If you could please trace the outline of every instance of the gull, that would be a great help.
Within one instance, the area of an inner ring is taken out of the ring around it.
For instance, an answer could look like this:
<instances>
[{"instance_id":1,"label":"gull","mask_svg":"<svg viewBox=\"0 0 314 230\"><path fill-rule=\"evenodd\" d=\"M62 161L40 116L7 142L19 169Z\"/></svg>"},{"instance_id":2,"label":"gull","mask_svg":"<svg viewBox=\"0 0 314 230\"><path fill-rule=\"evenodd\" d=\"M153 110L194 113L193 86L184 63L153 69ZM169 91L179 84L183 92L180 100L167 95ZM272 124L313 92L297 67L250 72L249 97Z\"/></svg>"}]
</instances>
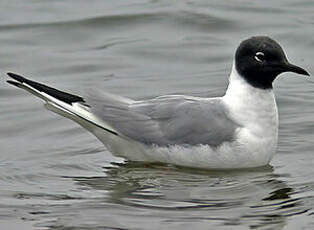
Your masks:
<instances>
[{"instance_id":1,"label":"gull","mask_svg":"<svg viewBox=\"0 0 314 230\"><path fill-rule=\"evenodd\" d=\"M307 71L289 62L281 46L274 40L266 36L254 36L241 42L236 51L227 89L223 97L206 98L180 95L167 95L145 100L134 100L124 97L94 90L90 91L87 96L83 97L65 92L28 79L17 74L7 73L13 79L6 82L25 90L45 101L46 108L76 122L96 136L113 155L125 158L131 161L154 162L167 163L189 167L211 169L229 169L258 167L268 165L277 150L278 132L278 113L273 88L273 82L281 73L290 72L310 76Z\"/></svg>"}]
</instances>

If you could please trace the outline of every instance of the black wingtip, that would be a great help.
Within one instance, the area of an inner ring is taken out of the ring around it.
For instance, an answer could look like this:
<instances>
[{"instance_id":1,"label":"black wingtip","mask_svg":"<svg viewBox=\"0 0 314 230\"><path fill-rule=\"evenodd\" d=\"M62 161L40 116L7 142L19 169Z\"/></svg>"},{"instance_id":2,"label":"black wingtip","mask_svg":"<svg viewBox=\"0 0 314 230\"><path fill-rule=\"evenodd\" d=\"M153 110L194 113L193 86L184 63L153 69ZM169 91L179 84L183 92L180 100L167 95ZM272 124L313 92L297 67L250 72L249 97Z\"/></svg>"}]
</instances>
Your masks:
<instances>
[{"instance_id":1,"label":"black wingtip","mask_svg":"<svg viewBox=\"0 0 314 230\"><path fill-rule=\"evenodd\" d=\"M7 83L11 84L17 87L19 87L20 83L15 81L9 80L7 80Z\"/></svg>"},{"instance_id":2,"label":"black wingtip","mask_svg":"<svg viewBox=\"0 0 314 230\"><path fill-rule=\"evenodd\" d=\"M7 75L17 81L21 83L25 82L27 79L17 74L10 72L8 72Z\"/></svg>"},{"instance_id":3,"label":"black wingtip","mask_svg":"<svg viewBox=\"0 0 314 230\"><path fill-rule=\"evenodd\" d=\"M12 76L17 75L11 72L7 72L7 75L11 77Z\"/></svg>"},{"instance_id":4,"label":"black wingtip","mask_svg":"<svg viewBox=\"0 0 314 230\"><path fill-rule=\"evenodd\" d=\"M15 74L11 72L7 72L7 75L11 77L12 75L16 75Z\"/></svg>"},{"instance_id":5,"label":"black wingtip","mask_svg":"<svg viewBox=\"0 0 314 230\"><path fill-rule=\"evenodd\" d=\"M19 75L8 71L7 75L16 81L9 80L7 81L8 83L18 87L22 86L20 85L22 84L26 84L41 92L44 92L53 97L62 101L66 103L71 104L75 102L85 102L83 98L79 96L64 92L48 86L41 83L30 80Z\"/></svg>"}]
</instances>

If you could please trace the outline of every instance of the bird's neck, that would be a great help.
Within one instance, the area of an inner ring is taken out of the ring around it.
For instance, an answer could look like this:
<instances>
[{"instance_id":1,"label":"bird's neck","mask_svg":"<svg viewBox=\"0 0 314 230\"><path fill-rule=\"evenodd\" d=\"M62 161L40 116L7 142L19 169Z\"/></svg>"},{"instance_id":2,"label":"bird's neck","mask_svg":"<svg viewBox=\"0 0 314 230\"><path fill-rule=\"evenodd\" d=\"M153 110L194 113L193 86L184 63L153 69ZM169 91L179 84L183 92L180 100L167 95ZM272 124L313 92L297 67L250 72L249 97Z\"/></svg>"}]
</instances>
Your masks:
<instances>
[{"instance_id":1,"label":"bird's neck","mask_svg":"<svg viewBox=\"0 0 314 230\"><path fill-rule=\"evenodd\" d=\"M251 86L244 78L240 76L235 67L234 64L230 75L229 84L226 93L223 97L223 101L227 106L231 114L240 125L245 126L254 126L254 130L255 128L258 133L258 130L266 128L265 126L271 125L278 126L278 116L276 103L273 91L272 89L262 89Z\"/></svg>"}]
</instances>

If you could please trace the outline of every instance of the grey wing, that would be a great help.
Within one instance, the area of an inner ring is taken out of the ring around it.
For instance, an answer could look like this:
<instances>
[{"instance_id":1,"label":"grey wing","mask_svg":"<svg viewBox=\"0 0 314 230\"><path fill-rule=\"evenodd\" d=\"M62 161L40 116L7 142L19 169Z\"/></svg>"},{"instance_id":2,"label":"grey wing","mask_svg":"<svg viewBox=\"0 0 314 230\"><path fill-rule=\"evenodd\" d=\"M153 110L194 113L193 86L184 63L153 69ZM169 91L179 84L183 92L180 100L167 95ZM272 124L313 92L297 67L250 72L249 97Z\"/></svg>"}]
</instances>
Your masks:
<instances>
[{"instance_id":1,"label":"grey wing","mask_svg":"<svg viewBox=\"0 0 314 230\"><path fill-rule=\"evenodd\" d=\"M91 107L91 111L101 119L110 125L116 130L122 134L132 139L148 144L164 145L179 144L195 145L202 144L208 144L212 146L217 146L224 142L233 140L237 125L229 118L226 110L222 102L219 98L209 100L178 95L165 96L145 101L133 101L113 96L109 94L105 94L101 97L97 96L90 97L87 102Z\"/></svg>"}]
</instances>

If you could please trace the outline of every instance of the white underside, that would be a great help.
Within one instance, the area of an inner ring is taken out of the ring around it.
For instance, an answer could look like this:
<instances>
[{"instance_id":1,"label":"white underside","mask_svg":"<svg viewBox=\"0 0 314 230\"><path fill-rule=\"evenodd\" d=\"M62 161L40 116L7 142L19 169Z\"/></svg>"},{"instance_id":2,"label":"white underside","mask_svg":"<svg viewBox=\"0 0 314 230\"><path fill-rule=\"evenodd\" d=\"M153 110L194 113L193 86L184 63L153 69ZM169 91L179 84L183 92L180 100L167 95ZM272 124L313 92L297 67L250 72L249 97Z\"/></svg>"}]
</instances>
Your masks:
<instances>
[{"instance_id":1,"label":"white underside","mask_svg":"<svg viewBox=\"0 0 314 230\"><path fill-rule=\"evenodd\" d=\"M167 147L149 146L127 138L122 135L118 136L104 130L102 127L118 132L108 125L91 114L87 108L75 102L72 106L56 99L44 93L38 91L29 86L24 84L26 89L32 93L44 99L47 103L47 108L51 110L75 121L94 134L114 155L122 157L132 161L158 162L169 163L183 166L200 168L215 169L249 168L263 166L268 164L276 151L278 134L278 117L276 104L272 90L262 90L254 88L247 84L238 74L234 68L233 68L230 78L229 86L225 96L222 98L227 107L232 118L241 127L236 130L236 135L233 142L226 142L215 148L206 145L190 146L183 146L175 145Z\"/></svg>"},{"instance_id":2,"label":"white underside","mask_svg":"<svg viewBox=\"0 0 314 230\"><path fill-rule=\"evenodd\" d=\"M95 134L98 138L108 149L111 152L116 156L120 156L132 161L157 162L169 163L183 166L200 168L215 169L224 169L247 168L263 166L268 164L272 157L276 149L271 145L267 145L265 150L265 143L260 142L252 148L248 148L243 144L236 141L230 143L226 142L217 148L213 148L207 145L189 146L183 146L175 145L167 147L151 146L146 146L138 142L128 140L109 134L104 135L104 134L100 129L100 133ZM261 147L264 151L261 152Z\"/></svg>"}]
</instances>

